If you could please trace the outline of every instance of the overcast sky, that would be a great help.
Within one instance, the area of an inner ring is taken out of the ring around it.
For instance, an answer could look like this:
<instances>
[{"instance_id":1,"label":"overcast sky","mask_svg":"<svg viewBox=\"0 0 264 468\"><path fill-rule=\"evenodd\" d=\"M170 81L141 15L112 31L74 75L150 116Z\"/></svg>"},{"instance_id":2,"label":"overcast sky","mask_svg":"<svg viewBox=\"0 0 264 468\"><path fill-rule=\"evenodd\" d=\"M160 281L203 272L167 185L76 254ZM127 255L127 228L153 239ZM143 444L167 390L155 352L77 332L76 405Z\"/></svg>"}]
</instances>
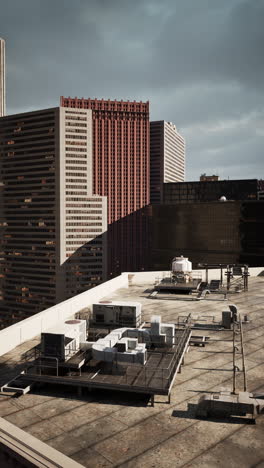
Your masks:
<instances>
[{"instance_id":1,"label":"overcast sky","mask_svg":"<svg viewBox=\"0 0 264 468\"><path fill-rule=\"evenodd\" d=\"M7 84L7 112L13 113L59 105L59 95L68 96L146 100L150 101L151 120L165 120L173 122L186 139L187 155L187 180L197 180L201 173L216 173L222 178L264 178L264 0L0 0L0 36L6 40Z\"/></svg>"}]
</instances>

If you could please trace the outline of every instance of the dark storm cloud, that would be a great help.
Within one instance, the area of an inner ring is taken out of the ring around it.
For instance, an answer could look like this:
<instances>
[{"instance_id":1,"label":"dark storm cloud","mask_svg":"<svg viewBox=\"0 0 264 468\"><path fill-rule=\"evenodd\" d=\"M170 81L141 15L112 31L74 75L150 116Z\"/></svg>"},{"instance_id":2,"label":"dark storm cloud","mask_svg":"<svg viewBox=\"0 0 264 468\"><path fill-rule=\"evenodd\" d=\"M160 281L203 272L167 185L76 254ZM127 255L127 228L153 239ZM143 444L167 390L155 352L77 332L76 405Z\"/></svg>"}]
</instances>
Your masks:
<instances>
[{"instance_id":1,"label":"dark storm cloud","mask_svg":"<svg viewBox=\"0 0 264 468\"><path fill-rule=\"evenodd\" d=\"M182 9L175 8L173 13L167 20L162 33L156 42L156 50L155 57L161 65L160 72L163 79L169 86L173 83L190 83L232 80L245 85L263 86L264 66L263 55L264 33L263 23L264 17L264 0L232 1L202 1L184 0ZM197 9L191 12L195 2ZM207 8L200 8L203 4Z\"/></svg>"},{"instance_id":2,"label":"dark storm cloud","mask_svg":"<svg viewBox=\"0 0 264 468\"><path fill-rule=\"evenodd\" d=\"M208 172L216 166L222 177L263 177L264 107L263 89L264 69L263 51L264 39L264 0L114 0L10 0L1 5L0 34L7 40L7 77L8 107L9 113L58 105L60 95L151 100L151 119L163 119L175 122L187 140L187 179L196 179L201 172Z\"/></svg>"}]
</instances>

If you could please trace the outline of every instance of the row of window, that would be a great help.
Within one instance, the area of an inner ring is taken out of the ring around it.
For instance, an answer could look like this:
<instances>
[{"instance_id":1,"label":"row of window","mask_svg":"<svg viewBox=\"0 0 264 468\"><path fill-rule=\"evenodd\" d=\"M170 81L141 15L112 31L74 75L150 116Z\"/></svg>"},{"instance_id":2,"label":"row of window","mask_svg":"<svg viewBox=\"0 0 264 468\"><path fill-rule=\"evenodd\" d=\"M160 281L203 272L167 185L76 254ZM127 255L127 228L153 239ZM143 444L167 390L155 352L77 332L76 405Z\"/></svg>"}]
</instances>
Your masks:
<instances>
[{"instance_id":1,"label":"row of window","mask_svg":"<svg viewBox=\"0 0 264 468\"><path fill-rule=\"evenodd\" d=\"M102 223L98 221L96 223L86 222L66 222L66 226L78 226L77 232L78 231L82 231L82 229L80 229L80 226L84 226L86 227L88 225L95 225L102 226ZM103 218L99 217L86 217L81 219L94 220L100 220ZM68 230L71 231L72 231L72 229ZM68 231L67 228L66 231Z\"/></svg>"},{"instance_id":2,"label":"row of window","mask_svg":"<svg viewBox=\"0 0 264 468\"><path fill-rule=\"evenodd\" d=\"M72 134L68 135L66 133L65 137L67 138L74 139L82 139L87 140L87 136L82 134L83 135L78 135L80 134L76 135L73 134L71 135ZM83 144L81 143L73 142L75 143L73 144ZM66 142L67 144L71 144L67 141Z\"/></svg>"},{"instance_id":3,"label":"row of window","mask_svg":"<svg viewBox=\"0 0 264 468\"><path fill-rule=\"evenodd\" d=\"M77 227L79 228L66 229L66 232L90 232L90 229L85 229L81 228ZM98 226L98 228L102 226L102 223L99 222L93 223L90 222L86 224L87 227L92 226Z\"/></svg>"},{"instance_id":4,"label":"row of window","mask_svg":"<svg viewBox=\"0 0 264 468\"><path fill-rule=\"evenodd\" d=\"M76 208L78 207L83 209L88 208L99 208L97 207L101 208L102 206L102 204L95 204L97 203L90 204L84 203L80 204L74 203L66 203L66 207L72 207Z\"/></svg>"},{"instance_id":5,"label":"row of window","mask_svg":"<svg viewBox=\"0 0 264 468\"><path fill-rule=\"evenodd\" d=\"M88 217L84 215L85 216L66 216L66 220L78 220L82 221L84 220L88 220L91 218L89 217ZM101 211L93 211L93 213L99 214L103 214L102 213ZM73 223L70 223L70 225L73 225ZM67 223L66 224L67 226Z\"/></svg>"},{"instance_id":6,"label":"row of window","mask_svg":"<svg viewBox=\"0 0 264 468\"><path fill-rule=\"evenodd\" d=\"M101 202L101 198L88 197L84 198L79 198L81 197L75 198L71 197L67 197L66 200L67 201L81 201L81 202L85 201L92 202L90 201L97 202Z\"/></svg>"},{"instance_id":7,"label":"row of window","mask_svg":"<svg viewBox=\"0 0 264 468\"><path fill-rule=\"evenodd\" d=\"M87 191L80 191L82 190L78 191L74 190L70 191L72 190L67 190L66 193L66 195L86 195L87 197ZM70 187L72 188L71 185Z\"/></svg>"},{"instance_id":8,"label":"row of window","mask_svg":"<svg viewBox=\"0 0 264 468\"><path fill-rule=\"evenodd\" d=\"M68 157L73 158L78 158L78 160L81 159L87 159L87 155L72 153L66 153L66 158ZM75 159L73 161L72 159L68 160L66 159L66 162L75 162ZM77 151L80 151L80 149L77 149ZM82 162L81 160L80 163ZM72 151L72 148L71 149Z\"/></svg>"},{"instance_id":9,"label":"row of window","mask_svg":"<svg viewBox=\"0 0 264 468\"><path fill-rule=\"evenodd\" d=\"M82 152L86 153L87 151L87 149L83 148L77 148L67 147L67 146L65 147L66 151L72 151L74 150L76 152ZM82 156L75 154L75 156L78 156L79 158ZM67 153L66 152L66 156L68 156L71 154ZM87 155L86 156L87 158Z\"/></svg>"},{"instance_id":10,"label":"row of window","mask_svg":"<svg viewBox=\"0 0 264 468\"><path fill-rule=\"evenodd\" d=\"M79 185L66 185L66 189L87 189L87 186L85 185L81 185L81 184ZM70 193L66 191L66 194L70 194ZM87 194L86 192L82 192L83 194ZM75 193L78 194L78 192Z\"/></svg>"},{"instance_id":11,"label":"row of window","mask_svg":"<svg viewBox=\"0 0 264 468\"><path fill-rule=\"evenodd\" d=\"M87 118L86 117L74 116L66 116L66 121L72 120L75 121L87 121Z\"/></svg>"}]
</instances>

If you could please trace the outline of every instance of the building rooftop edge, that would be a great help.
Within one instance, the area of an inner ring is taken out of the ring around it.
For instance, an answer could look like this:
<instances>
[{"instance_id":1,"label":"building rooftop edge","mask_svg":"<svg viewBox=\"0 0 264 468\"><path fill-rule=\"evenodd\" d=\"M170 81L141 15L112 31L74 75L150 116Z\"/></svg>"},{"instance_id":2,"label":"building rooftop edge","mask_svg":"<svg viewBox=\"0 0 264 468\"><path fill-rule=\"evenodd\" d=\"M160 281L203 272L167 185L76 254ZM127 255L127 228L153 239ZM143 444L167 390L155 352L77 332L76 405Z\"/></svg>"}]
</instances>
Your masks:
<instances>
[{"instance_id":1,"label":"building rooftop edge","mask_svg":"<svg viewBox=\"0 0 264 468\"><path fill-rule=\"evenodd\" d=\"M0 439L2 446L1 452L5 452L10 462L12 459L17 467L16 460L21 458L26 463L22 466L40 466L53 468L57 467L72 468L81 468L83 466L71 458L39 439L15 425L6 420L1 417L0 420ZM10 464L9 466L14 466Z\"/></svg>"},{"instance_id":2,"label":"building rooftop edge","mask_svg":"<svg viewBox=\"0 0 264 468\"><path fill-rule=\"evenodd\" d=\"M43 112L55 111L61 109L67 109L68 112L72 111L75 112L79 110L81 112L92 112L91 109L73 109L65 107L58 105L60 106L56 106L47 108L43 108L21 112L11 114L7 114L1 117L0 118L10 118L22 115L32 114L45 113Z\"/></svg>"},{"instance_id":3,"label":"building rooftop edge","mask_svg":"<svg viewBox=\"0 0 264 468\"><path fill-rule=\"evenodd\" d=\"M251 178L249 179L221 179L216 181L208 180L201 181L199 180L189 180L178 182L166 182L165 185L186 184L187 183L210 183L214 184L224 182L236 182L255 181L259 181L263 179Z\"/></svg>"},{"instance_id":4,"label":"building rooftop edge","mask_svg":"<svg viewBox=\"0 0 264 468\"><path fill-rule=\"evenodd\" d=\"M23 115L36 113L35 114L42 112L44 112L53 111L58 109L62 106L54 106L56 107L44 108L33 110L29 110L27 111L10 114L0 117L3 118L7 118L14 117L18 115Z\"/></svg>"},{"instance_id":5,"label":"building rooftop edge","mask_svg":"<svg viewBox=\"0 0 264 468\"><path fill-rule=\"evenodd\" d=\"M170 272L156 271L147 271L145 272L125 272L113 279L107 281L95 287L42 311L1 330L0 331L0 356L10 351L19 345L39 335L43 332L55 326L59 323L74 316L75 314L97 302L121 288L128 288L130 285L141 284L143 289L146 285L154 284L158 276L162 277L163 273L167 274ZM251 277L255 277L264 271L264 267L253 267L249 269ZM212 275L219 269L211 269ZM205 276L205 269L203 271Z\"/></svg>"},{"instance_id":6,"label":"building rooftop edge","mask_svg":"<svg viewBox=\"0 0 264 468\"><path fill-rule=\"evenodd\" d=\"M67 99L80 101L84 100L85 101L95 101L99 102L122 103L149 104L149 100L145 101L129 100L131 99L126 100L122 99L113 99L107 98L109 99L99 98L93 98L87 97L89 98L80 97L82 98L67 96L69 97L64 96L60 96L60 99Z\"/></svg>"}]
</instances>

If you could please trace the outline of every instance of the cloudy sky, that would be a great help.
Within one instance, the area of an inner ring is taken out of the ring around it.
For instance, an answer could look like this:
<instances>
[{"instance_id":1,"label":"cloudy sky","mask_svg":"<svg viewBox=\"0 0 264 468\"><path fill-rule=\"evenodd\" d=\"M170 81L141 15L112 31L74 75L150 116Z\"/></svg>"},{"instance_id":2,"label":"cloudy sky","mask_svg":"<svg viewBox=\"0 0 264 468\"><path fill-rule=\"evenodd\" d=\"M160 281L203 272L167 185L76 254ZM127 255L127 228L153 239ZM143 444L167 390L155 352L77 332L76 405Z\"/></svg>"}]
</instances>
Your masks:
<instances>
[{"instance_id":1,"label":"cloudy sky","mask_svg":"<svg viewBox=\"0 0 264 468\"><path fill-rule=\"evenodd\" d=\"M187 149L187 180L197 180L201 173L217 173L222 178L264 178L264 0L0 0L0 36L6 39L7 83L7 112L12 113L59 105L59 95L68 96L146 100L150 101L151 120L166 120L174 122L186 139Z\"/></svg>"}]
</instances>

